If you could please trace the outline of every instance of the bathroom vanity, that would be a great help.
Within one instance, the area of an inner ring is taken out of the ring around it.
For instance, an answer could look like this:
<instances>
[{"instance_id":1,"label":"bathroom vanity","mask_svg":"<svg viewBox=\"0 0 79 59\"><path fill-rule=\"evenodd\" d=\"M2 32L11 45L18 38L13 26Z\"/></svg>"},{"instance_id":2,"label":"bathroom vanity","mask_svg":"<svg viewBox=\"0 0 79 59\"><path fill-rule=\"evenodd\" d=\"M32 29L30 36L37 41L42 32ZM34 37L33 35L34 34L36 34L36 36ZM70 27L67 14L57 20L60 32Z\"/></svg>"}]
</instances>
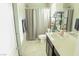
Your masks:
<instances>
[{"instance_id":1,"label":"bathroom vanity","mask_svg":"<svg viewBox=\"0 0 79 59\"><path fill-rule=\"evenodd\" d=\"M59 55L54 46L50 40L48 36L47 35L46 44L46 50L47 56L58 56L56 55L60 56ZM55 51L54 52L54 50L55 50ZM56 53L55 54L55 52L56 52Z\"/></svg>"},{"instance_id":2,"label":"bathroom vanity","mask_svg":"<svg viewBox=\"0 0 79 59\"><path fill-rule=\"evenodd\" d=\"M66 31L62 37L59 32L49 32L51 33L46 33L46 50L47 56L74 56L75 54L76 42L76 38L71 35L67 32Z\"/></svg>"}]
</instances>

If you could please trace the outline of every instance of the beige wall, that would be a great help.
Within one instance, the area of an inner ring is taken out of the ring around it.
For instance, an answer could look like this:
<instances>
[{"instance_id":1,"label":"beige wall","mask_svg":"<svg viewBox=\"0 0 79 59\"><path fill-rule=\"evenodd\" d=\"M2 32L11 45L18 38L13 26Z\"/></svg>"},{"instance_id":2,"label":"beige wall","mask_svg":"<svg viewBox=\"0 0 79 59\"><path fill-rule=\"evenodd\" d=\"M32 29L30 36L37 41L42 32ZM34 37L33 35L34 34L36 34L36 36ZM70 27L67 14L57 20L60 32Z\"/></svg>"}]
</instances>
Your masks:
<instances>
[{"instance_id":1,"label":"beige wall","mask_svg":"<svg viewBox=\"0 0 79 59\"><path fill-rule=\"evenodd\" d=\"M59 10L63 10L63 3L56 3L56 9Z\"/></svg>"},{"instance_id":2,"label":"beige wall","mask_svg":"<svg viewBox=\"0 0 79 59\"><path fill-rule=\"evenodd\" d=\"M44 3L27 3L26 6L26 8L49 8L51 5L52 4Z\"/></svg>"},{"instance_id":3,"label":"beige wall","mask_svg":"<svg viewBox=\"0 0 79 59\"><path fill-rule=\"evenodd\" d=\"M70 3L56 3L56 9L59 10L64 10L70 7L72 7L72 4Z\"/></svg>"}]
</instances>

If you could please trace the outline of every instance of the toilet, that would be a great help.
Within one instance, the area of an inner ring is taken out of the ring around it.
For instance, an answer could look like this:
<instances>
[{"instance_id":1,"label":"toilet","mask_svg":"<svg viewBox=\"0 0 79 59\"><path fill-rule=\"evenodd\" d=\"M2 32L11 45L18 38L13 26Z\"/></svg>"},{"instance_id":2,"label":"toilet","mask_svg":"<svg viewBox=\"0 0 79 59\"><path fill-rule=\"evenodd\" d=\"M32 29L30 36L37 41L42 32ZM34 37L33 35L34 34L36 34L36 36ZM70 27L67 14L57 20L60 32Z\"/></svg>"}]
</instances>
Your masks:
<instances>
[{"instance_id":1,"label":"toilet","mask_svg":"<svg viewBox=\"0 0 79 59\"><path fill-rule=\"evenodd\" d=\"M46 41L46 34L42 34L38 36L38 39L40 39L41 43Z\"/></svg>"},{"instance_id":2,"label":"toilet","mask_svg":"<svg viewBox=\"0 0 79 59\"><path fill-rule=\"evenodd\" d=\"M41 42L45 42L46 40L46 34L40 34L42 35L38 35L38 40L39 38ZM48 28L48 32L47 30L48 33L52 31Z\"/></svg>"}]
</instances>

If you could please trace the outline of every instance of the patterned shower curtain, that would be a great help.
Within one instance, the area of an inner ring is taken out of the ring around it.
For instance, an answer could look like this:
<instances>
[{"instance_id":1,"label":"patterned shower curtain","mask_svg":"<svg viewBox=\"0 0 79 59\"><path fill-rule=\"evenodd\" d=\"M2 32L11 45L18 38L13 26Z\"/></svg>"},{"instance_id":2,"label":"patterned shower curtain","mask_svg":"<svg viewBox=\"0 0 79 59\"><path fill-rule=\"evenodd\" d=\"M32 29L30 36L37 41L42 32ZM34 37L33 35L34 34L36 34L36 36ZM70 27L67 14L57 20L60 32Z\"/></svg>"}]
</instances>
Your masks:
<instances>
[{"instance_id":1,"label":"patterned shower curtain","mask_svg":"<svg viewBox=\"0 0 79 59\"><path fill-rule=\"evenodd\" d=\"M39 8L37 9L26 9L26 15L27 25L27 29L26 33L28 38L26 39L29 40L33 40L39 36L37 35L43 34L47 31L48 27L48 22L50 19L49 20L50 16L50 9L46 8Z\"/></svg>"}]
</instances>

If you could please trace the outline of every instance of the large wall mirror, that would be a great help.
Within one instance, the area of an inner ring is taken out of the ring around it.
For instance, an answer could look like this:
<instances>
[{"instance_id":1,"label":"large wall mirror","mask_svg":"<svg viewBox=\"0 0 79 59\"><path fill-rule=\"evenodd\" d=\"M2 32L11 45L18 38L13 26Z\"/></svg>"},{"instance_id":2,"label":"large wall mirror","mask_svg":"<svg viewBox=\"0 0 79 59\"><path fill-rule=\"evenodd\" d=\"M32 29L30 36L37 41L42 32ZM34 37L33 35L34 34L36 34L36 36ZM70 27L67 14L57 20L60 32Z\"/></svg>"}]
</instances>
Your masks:
<instances>
[{"instance_id":1,"label":"large wall mirror","mask_svg":"<svg viewBox=\"0 0 79 59\"><path fill-rule=\"evenodd\" d=\"M63 29L66 30L68 32L72 31L73 13L75 11L72 9L71 8L68 8L67 10L63 10L63 11L57 11L57 10L53 13L53 15L52 15L52 12L51 13L52 16L51 16L51 26L50 27L51 27L51 30L55 32L55 31L59 31ZM52 11L52 10L51 11Z\"/></svg>"}]
</instances>

